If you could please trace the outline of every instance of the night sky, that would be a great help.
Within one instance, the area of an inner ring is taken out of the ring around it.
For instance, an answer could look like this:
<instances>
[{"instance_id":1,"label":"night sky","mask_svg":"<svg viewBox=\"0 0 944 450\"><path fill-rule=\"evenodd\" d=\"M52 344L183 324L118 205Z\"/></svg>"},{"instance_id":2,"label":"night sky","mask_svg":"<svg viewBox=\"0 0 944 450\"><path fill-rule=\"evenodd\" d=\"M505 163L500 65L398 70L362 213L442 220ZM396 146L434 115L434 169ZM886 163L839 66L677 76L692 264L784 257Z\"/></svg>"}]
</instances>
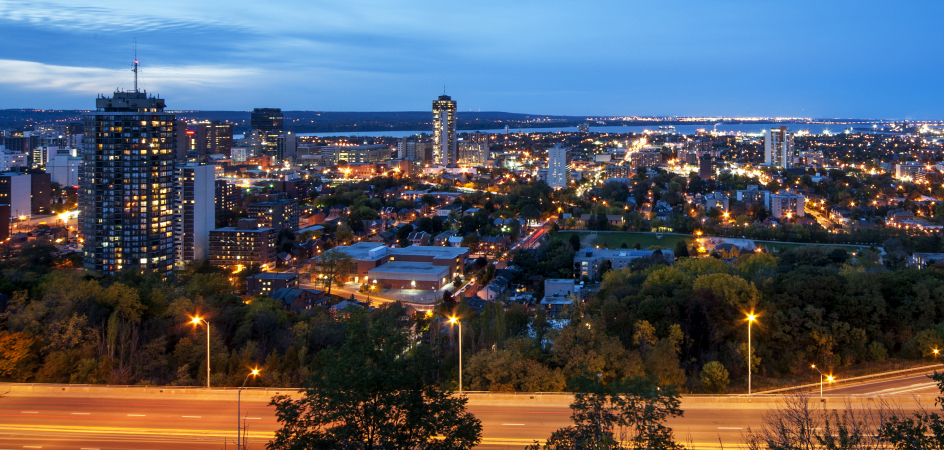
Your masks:
<instances>
[{"instance_id":1,"label":"night sky","mask_svg":"<svg viewBox=\"0 0 944 450\"><path fill-rule=\"evenodd\" d=\"M433 99L445 89L463 110L579 115L694 115L943 119L944 113L943 2L811 1L525 1L521 0L427 1L138 1L25 2L0 0L0 108L93 108L95 95L132 87L133 41L137 38L142 87L167 99L168 109L247 110L256 107L280 107L286 110L366 111L428 110Z\"/></svg>"}]
</instances>

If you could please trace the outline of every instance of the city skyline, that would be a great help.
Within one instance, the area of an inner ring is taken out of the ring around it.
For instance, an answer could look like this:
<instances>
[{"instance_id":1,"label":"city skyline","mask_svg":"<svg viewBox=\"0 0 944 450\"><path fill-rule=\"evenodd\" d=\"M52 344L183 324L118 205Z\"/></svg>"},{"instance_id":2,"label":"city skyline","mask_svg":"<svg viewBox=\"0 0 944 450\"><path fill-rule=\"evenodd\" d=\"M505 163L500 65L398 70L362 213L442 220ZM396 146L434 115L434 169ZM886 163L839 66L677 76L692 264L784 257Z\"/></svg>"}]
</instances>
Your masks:
<instances>
[{"instance_id":1,"label":"city skyline","mask_svg":"<svg viewBox=\"0 0 944 450\"><path fill-rule=\"evenodd\" d=\"M85 6L0 1L0 36L13 43L0 54L0 67L6 75L0 82L0 108L84 109L89 96L132 87L131 64L135 39L142 68L141 87L173 100L168 109L247 109L262 103L287 110L362 111L422 111L443 86L469 110L578 115L734 115L940 119L944 93L934 87L940 64L929 57L939 34L931 20L944 5L922 5L923 14L915 15L912 8L893 9L879 2L773 5L736 2L705 4L684 2L672 8L606 2L576 9L560 3L486 4L474 10L420 1L394 9L376 2L310 5L301 3L262 7L245 4L167 4L166 8L88 1ZM440 25L448 22L454 36L443 40ZM899 61L908 61L908 70L899 70ZM496 32L481 33L483 23Z\"/></svg>"}]
</instances>

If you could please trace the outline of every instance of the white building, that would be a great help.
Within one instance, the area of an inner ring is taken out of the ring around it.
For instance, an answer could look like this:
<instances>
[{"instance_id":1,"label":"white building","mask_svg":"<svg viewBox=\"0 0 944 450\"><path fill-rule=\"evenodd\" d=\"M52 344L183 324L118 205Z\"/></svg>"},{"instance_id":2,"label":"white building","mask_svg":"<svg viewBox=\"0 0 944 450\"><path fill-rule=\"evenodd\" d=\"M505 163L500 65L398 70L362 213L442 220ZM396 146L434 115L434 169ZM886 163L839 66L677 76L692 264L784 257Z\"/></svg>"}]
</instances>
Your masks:
<instances>
[{"instance_id":1,"label":"white building","mask_svg":"<svg viewBox=\"0 0 944 450\"><path fill-rule=\"evenodd\" d=\"M252 157L252 147L233 147L231 150L231 157L235 163L241 163Z\"/></svg>"},{"instance_id":2,"label":"white building","mask_svg":"<svg viewBox=\"0 0 944 450\"><path fill-rule=\"evenodd\" d=\"M568 183L570 148L565 148L558 144L548 149L548 160L547 183L551 188L556 189L566 188Z\"/></svg>"},{"instance_id":3,"label":"white building","mask_svg":"<svg viewBox=\"0 0 944 450\"><path fill-rule=\"evenodd\" d=\"M794 134L787 131L787 126L782 126L778 128L765 130L765 165L786 168L792 167L795 154L794 139Z\"/></svg>"},{"instance_id":4,"label":"white building","mask_svg":"<svg viewBox=\"0 0 944 450\"><path fill-rule=\"evenodd\" d=\"M83 162L82 158L77 156L77 151L74 149L59 149L56 154L52 156L46 167L46 172L50 174L52 182L60 184L62 186L78 186L78 178Z\"/></svg>"},{"instance_id":5,"label":"white building","mask_svg":"<svg viewBox=\"0 0 944 450\"><path fill-rule=\"evenodd\" d=\"M805 196L794 193L790 189L780 194L774 194L770 195L770 210L773 217L779 219L784 217L788 218L801 218L805 216Z\"/></svg>"},{"instance_id":6,"label":"white building","mask_svg":"<svg viewBox=\"0 0 944 450\"><path fill-rule=\"evenodd\" d=\"M433 118L433 142L434 146L433 151L433 163L443 165L449 167L454 167L457 163L457 150L456 119L457 103L447 95L443 95L433 102L432 106Z\"/></svg>"},{"instance_id":7,"label":"white building","mask_svg":"<svg viewBox=\"0 0 944 450\"><path fill-rule=\"evenodd\" d=\"M16 167L27 167L27 157L26 153L18 152L6 149L4 146L0 146L0 171L8 171L12 170Z\"/></svg>"},{"instance_id":8,"label":"white building","mask_svg":"<svg viewBox=\"0 0 944 450\"><path fill-rule=\"evenodd\" d=\"M209 257L209 231L215 229L215 166L196 163L186 163L177 166L177 175L175 181L175 210L174 233L176 252L176 264L192 261L200 261Z\"/></svg>"},{"instance_id":9,"label":"white building","mask_svg":"<svg viewBox=\"0 0 944 450\"><path fill-rule=\"evenodd\" d=\"M10 218L31 217L31 208L32 184L31 175L14 173L2 173L0 176L0 204L10 204Z\"/></svg>"},{"instance_id":10,"label":"white building","mask_svg":"<svg viewBox=\"0 0 944 450\"><path fill-rule=\"evenodd\" d=\"M914 178L914 175L921 171L925 167L919 162L914 161L910 161L902 164L895 164L896 178L900 180L910 180Z\"/></svg>"}]
</instances>

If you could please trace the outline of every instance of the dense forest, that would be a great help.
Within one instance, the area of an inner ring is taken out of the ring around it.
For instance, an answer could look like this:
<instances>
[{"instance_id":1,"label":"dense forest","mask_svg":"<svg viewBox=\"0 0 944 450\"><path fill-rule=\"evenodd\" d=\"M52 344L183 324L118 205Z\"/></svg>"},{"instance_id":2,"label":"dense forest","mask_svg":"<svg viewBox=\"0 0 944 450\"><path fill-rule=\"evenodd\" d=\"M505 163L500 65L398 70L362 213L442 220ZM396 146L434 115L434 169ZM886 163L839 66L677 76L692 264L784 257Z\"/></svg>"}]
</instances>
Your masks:
<instances>
[{"instance_id":1,"label":"dense forest","mask_svg":"<svg viewBox=\"0 0 944 450\"><path fill-rule=\"evenodd\" d=\"M682 258L670 267L662 259L637 261L633 267L606 272L598 292L578 302L562 319L550 319L539 307L517 304L489 303L478 313L463 302L441 304L433 314L411 314L411 309L398 305L378 309L376 314L392 314L411 326L445 363L439 382L447 390L458 387L457 329L443 320L455 312L463 321L464 388L472 390L562 391L574 377L588 370L600 374L605 382L643 374L692 392L741 391L747 370L745 313L754 311L759 317L753 328L754 387L789 384L811 378L810 363L842 374L870 367L880 368L934 357L931 350L944 347L944 268L932 266L921 270L887 267L872 251L851 255L835 248L808 246L773 255L759 252L736 259ZM348 335L339 314L317 309L297 314L268 297L247 298L236 293L243 279L204 264L189 266L169 281L130 273L112 280L78 270L75 259L57 259L51 247L38 245L26 248L18 258L0 263L0 291L8 296L0 307L0 377L10 381L128 384L201 385L206 383L206 329L189 323L192 316L204 317L210 323L211 385L234 385L242 381L249 366L265 369L255 385L300 386L311 372L328 363L325 352L339 347ZM552 240L534 253L521 253L514 258L526 270L561 277L570 267L573 248L559 240Z\"/></svg>"}]
</instances>

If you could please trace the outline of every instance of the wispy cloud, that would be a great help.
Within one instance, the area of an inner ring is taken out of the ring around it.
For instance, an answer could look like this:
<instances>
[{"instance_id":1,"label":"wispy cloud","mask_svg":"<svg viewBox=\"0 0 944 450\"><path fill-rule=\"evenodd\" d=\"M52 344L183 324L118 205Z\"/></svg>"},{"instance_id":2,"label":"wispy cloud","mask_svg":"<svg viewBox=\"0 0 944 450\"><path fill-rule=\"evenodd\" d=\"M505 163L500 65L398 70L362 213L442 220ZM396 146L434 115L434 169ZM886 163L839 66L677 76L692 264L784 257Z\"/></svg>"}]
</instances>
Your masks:
<instances>
[{"instance_id":1,"label":"wispy cloud","mask_svg":"<svg viewBox=\"0 0 944 450\"><path fill-rule=\"evenodd\" d=\"M130 87L133 82L132 75L128 69L121 70L87 67L52 65L29 61L0 59L0 73L5 74L0 79L0 84L13 85L17 88L35 90L52 90L56 91L93 94L109 92L117 87ZM236 87L247 86L253 79L262 75L262 71L256 69L206 65L150 67L142 71L141 86L151 91L213 87Z\"/></svg>"},{"instance_id":2,"label":"wispy cloud","mask_svg":"<svg viewBox=\"0 0 944 450\"><path fill-rule=\"evenodd\" d=\"M203 17L198 21L179 20L157 15L146 15L115 8L109 8L90 6L77 6L52 2L40 2L13 0L0 0L0 20L41 27L61 29L77 32L94 32L105 31L114 33L147 31L152 32L176 30L207 31L208 27L223 26Z\"/></svg>"}]
</instances>

